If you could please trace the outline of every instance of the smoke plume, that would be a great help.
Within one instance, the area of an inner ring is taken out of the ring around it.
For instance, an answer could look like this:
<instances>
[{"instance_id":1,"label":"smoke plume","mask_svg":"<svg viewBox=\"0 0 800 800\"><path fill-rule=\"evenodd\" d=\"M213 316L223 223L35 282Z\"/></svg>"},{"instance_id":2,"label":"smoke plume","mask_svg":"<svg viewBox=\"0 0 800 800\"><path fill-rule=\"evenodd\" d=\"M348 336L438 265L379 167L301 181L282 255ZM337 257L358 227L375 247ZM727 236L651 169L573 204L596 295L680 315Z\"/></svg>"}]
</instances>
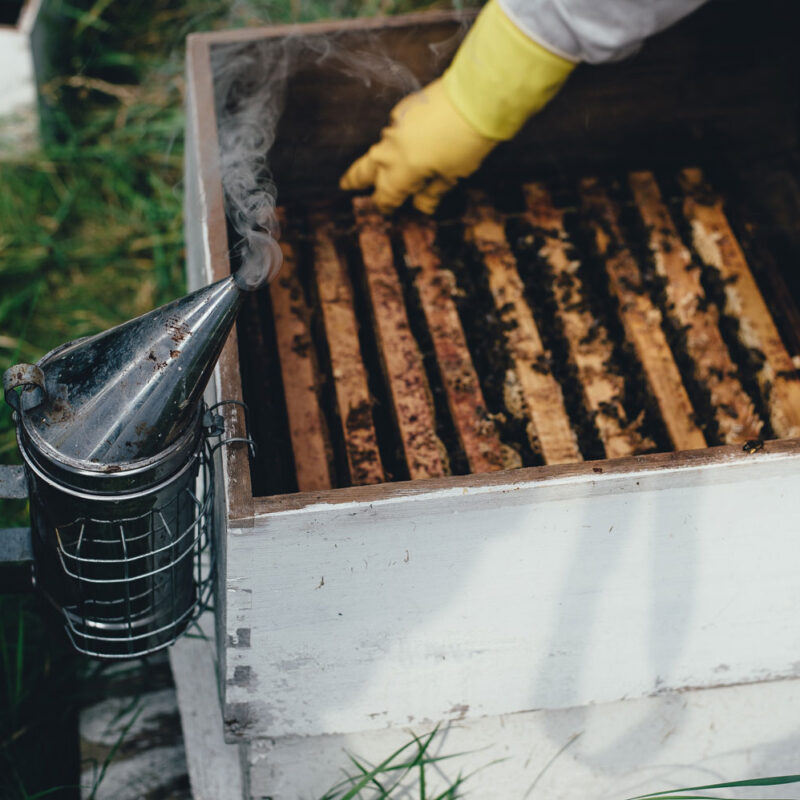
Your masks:
<instances>
[{"instance_id":1,"label":"smoke plume","mask_svg":"<svg viewBox=\"0 0 800 800\"><path fill-rule=\"evenodd\" d=\"M228 215L241 240L241 265L236 281L244 288L256 288L276 276L280 266L280 251L274 242L280 234L276 213L277 188L271 178L269 157L284 106L288 81L301 66L312 64L360 81L368 92L375 85L390 88L406 94L420 88L420 82L407 66L392 59L385 51L378 36L373 36L362 50L353 50L352 41L345 47L337 33L325 35L299 35L213 47L211 59L214 79L222 178ZM430 45L432 51L438 59L450 59L460 37Z\"/></svg>"}]
</instances>

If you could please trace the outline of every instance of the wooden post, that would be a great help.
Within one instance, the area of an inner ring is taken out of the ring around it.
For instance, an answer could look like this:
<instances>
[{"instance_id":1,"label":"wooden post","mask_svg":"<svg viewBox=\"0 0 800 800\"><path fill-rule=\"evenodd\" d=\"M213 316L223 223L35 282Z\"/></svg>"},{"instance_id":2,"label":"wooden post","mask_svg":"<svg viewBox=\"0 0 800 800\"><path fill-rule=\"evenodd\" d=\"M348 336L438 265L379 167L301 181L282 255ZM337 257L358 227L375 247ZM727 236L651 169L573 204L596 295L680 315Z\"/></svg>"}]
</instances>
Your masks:
<instances>
[{"instance_id":1,"label":"wooden post","mask_svg":"<svg viewBox=\"0 0 800 800\"><path fill-rule=\"evenodd\" d=\"M741 443L759 436L763 423L755 411L752 400L743 389L738 374L719 329L719 316L716 307L707 305L699 269L693 269L691 255L681 239L662 197L652 172L641 171L629 174L629 182L639 213L648 232L648 242L657 273L666 280L665 290L668 312L676 326L685 331L686 349L693 362L696 379L708 389L715 419L723 442L729 444Z\"/></svg>"},{"instance_id":2,"label":"wooden post","mask_svg":"<svg viewBox=\"0 0 800 800\"><path fill-rule=\"evenodd\" d=\"M596 179L590 178L581 181L580 187L583 205L598 253L604 261L611 288L618 301L620 316L628 341L632 343L673 445L678 450L705 448L705 437L695 423L693 409L662 328L662 315L650 298L642 284L639 268L623 239L619 226L617 208Z\"/></svg>"},{"instance_id":3,"label":"wooden post","mask_svg":"<svg viewBox=\"0 0 800 800\"><path fill-rule=\"evenodd\" d=\"M533 449L540 451L547 464L571 463L582 460L575 434L571 427L564 403L561 387L553 376L548 363L548 354L545 350L531 310L524 297L524 286L517 269L516 261L507 242L502 218L482 196L474 194L466 223L466 235L482 255L496 308L504 327L506 340L514 366L506 380L507 394L517 395L521 401L521 411L529 418L528 433ZM509 410L513 410L514 403L507 403Z\"/></svg>"},{"instance_id":4,"label":"wooden post","mask_svg":"<svg viewBox=\"0 0 800 800\"><path fill-rule=\"evenodd\" d=\"M763 356L763 362L757 373L757 379L765 402L768 406L771 425L780 438L800 436L800 381L789 354L785 348L756 282L724 213L721 198L708 192L701 169L692 168L680 171L679 179L686 196L684 200L684 212L691 225L694 245L704 262L718 269L723 282L726 302L725 311L739 320L739 338L743 346L759 351Z\"/></svg>"},{"instance_id":5,"label":"wooden post","mask_svg":"<svg viewBox=\"0 0 800 800\"><path fill-rule=\"evenodd\" d=\"M384 473L372 417L372 403L359 343L357 322L354 309L352 288L346 267L338 254L325 217L315 216L311 220L314 244L314 271L328 346L335 391L351 482L357 485L384 482Z\"/></svg>"}]
</instances>

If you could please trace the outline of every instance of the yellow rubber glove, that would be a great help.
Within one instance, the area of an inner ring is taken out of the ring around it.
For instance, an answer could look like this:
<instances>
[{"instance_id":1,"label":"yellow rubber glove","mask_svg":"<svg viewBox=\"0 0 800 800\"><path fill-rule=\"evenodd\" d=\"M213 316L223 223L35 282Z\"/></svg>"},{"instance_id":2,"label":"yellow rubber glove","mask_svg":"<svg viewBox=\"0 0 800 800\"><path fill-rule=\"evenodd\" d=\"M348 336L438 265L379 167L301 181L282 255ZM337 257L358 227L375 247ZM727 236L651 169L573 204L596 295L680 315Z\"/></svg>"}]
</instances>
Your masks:
<instances>
[{"instance_id":1,"label":"yellow rubber glove","mask_svg":"<svg viewBox=\"0 0 800 800\"><path fill-rule=\"evenodd\" d=\"M576 64L550 52L524 34L506 15L495 0L490 0L478 17L443 77L399 102L391 112L390 125L383 130L381 140L351 166L340 181L341 188L347 190L364 189L374 185L373 201L386 214L412 195L414 206L425 213L433 213L441 197L459 180L474 172L489 152L501 141L512 138L531 115L543 107L557 92Z\"/></svg>"},{"instance_id":2,"label":"yellow rubber glove","mask_svg":"<svg viewBox=\"0 0 800 800\"><path fill-rule=\"evenodd\" d=\"M407 196L413 195L414 206L425 213L433 213L441 196L461 178L477 169L483 159L496 145L498 141L480 136L456 109L448 97L441 78L402 100L391 112L391 125L383 130L381 141L368 150L367 154L354 163L340 181L341 189L363 189L374 185L373 201L384 214L403 203Z\"/></svg>"}]
</instances>

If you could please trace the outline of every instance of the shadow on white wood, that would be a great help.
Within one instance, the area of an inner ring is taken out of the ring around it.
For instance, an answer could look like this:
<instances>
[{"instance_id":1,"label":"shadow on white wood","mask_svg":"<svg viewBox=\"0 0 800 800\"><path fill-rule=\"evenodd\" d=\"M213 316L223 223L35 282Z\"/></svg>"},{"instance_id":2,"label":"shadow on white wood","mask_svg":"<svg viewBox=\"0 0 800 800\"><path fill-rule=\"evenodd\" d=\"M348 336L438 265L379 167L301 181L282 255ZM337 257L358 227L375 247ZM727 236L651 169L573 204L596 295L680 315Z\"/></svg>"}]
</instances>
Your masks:
<instances>
[{"instance_id":1,"label":"shadow on white wood","mask_svg":"<svg viewBox=\"0 0 800 800\"><path fill-rule=\"evenodd\" d=\"M353 732L550 708L566 708L695 687L707 687L797 676L800 649L797 517L800 513L800 495L797 491L798 456L781 454L695 468L533 482L505 490L500 488L445 490L382 502L315 506L256 517L253 527L229 530L227 553L227 627L226 718L229 738L254 738ZM245 631L246 647L236 644Z\"/></svg>"}]
</instances>

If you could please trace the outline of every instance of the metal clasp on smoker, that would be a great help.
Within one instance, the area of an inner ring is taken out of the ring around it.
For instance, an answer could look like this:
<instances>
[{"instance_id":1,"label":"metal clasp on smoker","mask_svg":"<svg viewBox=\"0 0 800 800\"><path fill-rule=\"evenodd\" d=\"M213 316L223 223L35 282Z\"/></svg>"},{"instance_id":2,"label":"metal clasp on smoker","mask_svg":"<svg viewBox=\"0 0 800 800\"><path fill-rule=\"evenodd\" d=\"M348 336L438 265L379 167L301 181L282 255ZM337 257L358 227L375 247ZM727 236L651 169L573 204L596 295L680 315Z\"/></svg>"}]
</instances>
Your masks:
<instances>
[{"instance_id":1,"label":"metal clasp on smoker","mask_svg":"<svg viewBox=\"0 0 800 800\"><path fill-rule=\"evenodd\" d=\"M223 400L209 407L203 416L202 425L207 437L223 436L225 432L224 419L222 415L214 412L219 408L225 405L237 405L242 407L246 415L249 413L247 405L243 401L233 400ZM211 456L221 446L239 442L247 443L252 457L256 458L257 444L251 437L227 437L219 440L209 447Z\"/></svg>"}]
</instances>

